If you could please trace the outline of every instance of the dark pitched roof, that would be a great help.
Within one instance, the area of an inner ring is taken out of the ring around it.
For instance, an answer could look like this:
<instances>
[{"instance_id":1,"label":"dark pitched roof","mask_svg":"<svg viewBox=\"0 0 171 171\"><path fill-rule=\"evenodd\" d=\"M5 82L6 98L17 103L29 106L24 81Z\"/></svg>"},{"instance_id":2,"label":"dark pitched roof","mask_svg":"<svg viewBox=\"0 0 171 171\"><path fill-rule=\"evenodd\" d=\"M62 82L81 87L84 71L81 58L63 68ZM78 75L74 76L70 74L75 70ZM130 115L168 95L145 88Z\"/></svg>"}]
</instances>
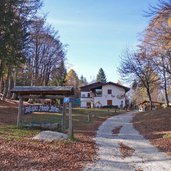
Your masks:
<instances>
[{"instance_id":1,"label":"dark pitched roof","mask_svg":"<svg viewBox=\"0 0 171 171\"><path fill-rule=\"evenodd\" d=\"M131 89L127 87L119 84L118 83L108 82L104 85L112 85L125 89L126 93L127 92Z\"/></svg>"},{"instance_id":2,"label":"dark pitched roof","mask_svg":"<svg viewBox=\"0 0 171 171\"><path fill-rule=\"evenodd\" d=\"M93 89L99 88L103 87L101 86L105 84L101 82L96 82L85 86L80 87L81 91L89 91Z\"/></svg>"},{"instance_id":3,"label":"dark pitched roof","mask_svg":"<svg viewBox=\"0 0 171 171\"><path fill-rule=\"evenodd\" d=\"M160 104L160 105L164 104L164 102L154 101L151 102L154 104ZM137 105L142 105L146 103L150 103L150 101L148 100L146 100L142 102Z\"/></svg>"},{"instance_id":4,"label":"dark pitched roof","mask_svg":"<svg viewBox=\"0 0 171 171\"><path fill-rule=\"evenodd\" d=\"M16 93L22 95L28 95L32 94L37 95L41 94L44 95L73 95L73 87L71 86L17 86L11 90L12 93Z\"/></svg>"},{"instance_id":5,"label":"dark pitched roof","mask_svg":"<svg viewBox=\"0 0 171 171\"><path fill-rule=\"evenodd\" d=\"M89 91L93 89L101 88L103 86L108 85L112 85L125 89L126 93L127 92L131 89L129 88L124 86L116 83L110 82L105 83L99 82L95 82L97 83L93 83L85 86L80 87L81 91Z\"/></svg>"}]
</instances>

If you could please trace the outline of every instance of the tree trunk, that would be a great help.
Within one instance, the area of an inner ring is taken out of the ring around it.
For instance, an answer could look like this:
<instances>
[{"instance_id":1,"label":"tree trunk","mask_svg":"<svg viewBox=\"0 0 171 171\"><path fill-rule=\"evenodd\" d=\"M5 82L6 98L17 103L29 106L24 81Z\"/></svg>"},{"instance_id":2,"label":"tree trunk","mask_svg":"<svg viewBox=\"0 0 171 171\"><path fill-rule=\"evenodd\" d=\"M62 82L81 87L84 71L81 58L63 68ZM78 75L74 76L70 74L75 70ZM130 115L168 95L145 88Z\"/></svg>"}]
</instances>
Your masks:
<instances>
[{"instance_id":1,"label":"tree trunk","mask_svg":"<svg viewBox=\"0 0 171 171\"><path fill-rule=\"evenodd\" d=\"M171 55L170 57L171 53L169 56L169 66L170 68L169 69L171 75Z\"/></svg>"},{"instance_id":2,"label":"tree trunk","mask_svg":"<svg viewBox=\"0 0 171 171\"><path fill-rule=\"evenodd\" d=\"M6 97L7 93L7 80L4 81L4 86L2 98L2 101L4 101Z\"/></svg>"},{"instance_id":3,"label":"tree trunk","mask_svg":"<svg viewBox=\"0 0 171 171\"><path fill-rule=\"evenodd\" d=\"M16 87L17 79L17 72L16 67L13 74L13 87L15 88ZM14 94L13 92L12 97L11 99L16 100L17 97L15 92Z\"/></svg>"},{"instance_id":4,"label":"tree trunk","mask_svg":"<svg viewBox=\"0 0 171 171\"><path fill-rule=\"evenodd\" d=\"M149 98L150 104L150 109L152 112L152 104L153 106L152 101L151 94L149 88L148 86L148 88L146 87L147 94Z\"/></svg>"},{"instance_id":5,"label":"tree trunk","mask_svg":"<svg viewBox=\"0 0 171 171\"><path fill-rule=\"evenodd\" d=\"M166 106L169 107L169 101L167 89L167 85L166 72L164 67L163 69L164 83L165 99L166 101Z\"/></svg>"},{"instance_id":6,"label":"tree trunk","mask_svg":"<svg viewBox=\"0 0 171 171\"><path fill-rule=\"evenodd\" d=\"M7 96L6 96L9 100L11 97L11 87L12 75L10 70L8 81L8 83Z\"/></svg>"},{"instance_id":7,"label":"tree trunk","mask_svg":"<svg viewBox=\"0 0 171 171\"><path fill-rule=\"evenodd\" d=\"M4 92L3 91L3 77L4 76L0 77L0 93Z\"/></svg>"},{"instance_id":8,"label":"tree trunk","mask_svg":"<svg viewBox=\"0 0 171 171\"><path fill-rule=\"evenodd\" d=\"M35 70L34 75L34 83L36 86L39 85L38 80L39 68L38 64L39 66L39 55L38 46L39 48L38 40L38 36L36 35L35 50L34 66L34 72Z\"/></svg>"},{"instance_id":9,"label":"tree trunk","mask_svg":"<svg viewBox=\"0 0 171 171\"><path fill-rule=\"evenodd\" d=\"M7 78L4 82L4 88L3 93L2 100L6 100L5 99L7 96L9 83L10 81L11 67L10 65L8 68Z\"/></svg>"},{"instance_id":10,"label":"tree trunk","mask_svg":"<svg viewBox=\"0 0 171 171\"><path fill-rule=\"evenodd\" d=\"M162 56L162 61L163 67L162 65L163 69L163 72L164 84L165 98L166 102L166 106L169 107L169 101L167 89L167 80L166 75L167 73L166 72L164 59Z\"/></svg>"},{"instance_id":11,"label":"tree trunk","mask_svg":"<svg viewBox=\"0 0 171 171\"><path fill-rule=\"evenodd\" d=\"M3 91L3 65L1 60L0 65L0 93L4 92Z\"/></svg>"}]
</instances>

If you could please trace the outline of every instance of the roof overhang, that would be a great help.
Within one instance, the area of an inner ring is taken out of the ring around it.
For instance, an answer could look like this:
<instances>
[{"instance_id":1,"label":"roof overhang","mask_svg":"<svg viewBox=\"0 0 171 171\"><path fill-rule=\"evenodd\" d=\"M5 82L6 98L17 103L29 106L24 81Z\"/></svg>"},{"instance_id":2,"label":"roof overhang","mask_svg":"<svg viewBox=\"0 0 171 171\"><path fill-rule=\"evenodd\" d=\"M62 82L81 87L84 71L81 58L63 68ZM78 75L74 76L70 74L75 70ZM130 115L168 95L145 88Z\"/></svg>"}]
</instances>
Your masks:
<instances>
[{"instance_id":1,"label":"roof overhang","mask_svg":"<svg viewBox=\"0 0 171 171\"><path fill-rule=\"evenodd\" d=\"M113 85L117 87L119 87L125 89L125 92L127 92L131 89L127 87L119 84L118 83L108 82L103 85Z\"/></svg>"},{"instance_id":2,"label":"roof overhang","mask_svg":"<svg viewBox=\"0 0 171 171\"><path fill-rule=\"evenodd\" d=\"M73 87L71 86L17 86L11 90L12 93L16 93L18 95L43 95L41 96L46 95L57 95L70 96L74 94Z\"/></svg>"},{"instance_id":3,"label":"roof overhang","mask_svg":"<svg viewBox=\"0 0 171 171\"><path fill-rule=\"evenodd\" d=\"M95 82L97 83L93 83L85 86L80 87L81 91L88 91L93 90L99 88L103 87L101 86L111 85L122 88L126 91L124 92L127 92L131 89L129 88L124 86L116 83L110 82L105 83L99 82Z\"/></svg>"}]
</instances>

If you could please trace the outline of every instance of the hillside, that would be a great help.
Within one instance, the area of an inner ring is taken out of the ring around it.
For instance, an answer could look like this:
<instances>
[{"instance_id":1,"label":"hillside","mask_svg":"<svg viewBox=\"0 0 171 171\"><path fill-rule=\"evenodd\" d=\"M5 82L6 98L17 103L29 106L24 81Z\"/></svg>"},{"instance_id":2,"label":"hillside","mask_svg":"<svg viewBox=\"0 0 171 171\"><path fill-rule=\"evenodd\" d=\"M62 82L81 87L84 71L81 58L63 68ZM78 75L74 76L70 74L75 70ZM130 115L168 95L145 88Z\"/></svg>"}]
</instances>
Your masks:
<instances>
[{"instance_id":1,"label":"hillside","mask_svg":"<svg viewBox=\"0 0 171 171\"><path fill-rule=\"evenodd\" d=\"M171 154L171 108L167 108L165 109L160 109L162 110L148 112L140 113L136 114L133 121L134 123L134 127L142 134L148 139L152 142L151 143L157 147L162 151L167 152L170 156Z\"/></svg>"},{"instance_id":2,"label":"hillside","mask_svg":"<svg viewBox=\"0 0 171 171\"><path fill-rule=\"evenodd\" d=\"M68 139L50 143L46 142L39 142L32 140L32 137L37 134L41 130L22 128L24 129L17 129L16 126L17 110L18 112L17 101L8 101L4 102L0 101L0 149L1 153L0 158L0 170L54 170L54 168L58 168L58 170L68 171L69 170L79 171L89 162L95 161L96 155L96 146L94 141L94 137L98 128L100 124L108 118L115 115L119 114L119 112L115 113L115 111L108 111L108 109L73 109L73 119L74 135L75 139L72 141ZM53 119L55 114L51 115L48 113L36 113L31 116L35 116L40 123L44 117L48 121ZM88 113L93 113L91 120L88 121ZM60 120L63 114L58 113L59 118ZM68 118L67 121L68 124Z\"/></svg>"}]
</instances>

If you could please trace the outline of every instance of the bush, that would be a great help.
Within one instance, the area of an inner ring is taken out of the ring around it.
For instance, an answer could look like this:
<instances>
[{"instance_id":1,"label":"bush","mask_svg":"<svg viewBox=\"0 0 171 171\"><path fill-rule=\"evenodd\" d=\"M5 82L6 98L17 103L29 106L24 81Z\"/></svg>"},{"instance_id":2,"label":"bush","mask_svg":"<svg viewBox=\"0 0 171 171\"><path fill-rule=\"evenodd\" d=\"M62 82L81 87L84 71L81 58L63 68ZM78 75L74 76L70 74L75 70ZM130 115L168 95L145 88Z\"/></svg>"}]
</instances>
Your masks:
<instances>
[{"instance_id":1,"label":"bush","mask_svg":"<svg viewBox=\"0 0 171 171\"><path fill-rule=\"evenodd\" d=\"M107 106L102 106L102 108L107 108L114 109L118 109L118 106L116 105L105 105Z\"/></svg>"}]
</instances>

